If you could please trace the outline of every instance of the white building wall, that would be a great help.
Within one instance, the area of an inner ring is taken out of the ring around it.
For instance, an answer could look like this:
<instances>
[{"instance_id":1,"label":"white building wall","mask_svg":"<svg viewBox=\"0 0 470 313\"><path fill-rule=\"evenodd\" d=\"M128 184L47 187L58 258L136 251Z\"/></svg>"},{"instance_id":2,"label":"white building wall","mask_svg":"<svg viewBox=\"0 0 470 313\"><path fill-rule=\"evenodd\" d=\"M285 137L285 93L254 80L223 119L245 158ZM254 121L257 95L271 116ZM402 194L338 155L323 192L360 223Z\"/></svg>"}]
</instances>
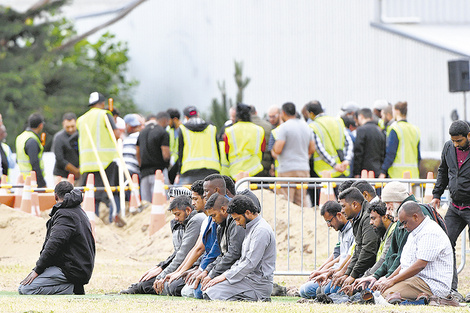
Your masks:
<instances>
[{"instance_id":1,"label":"white building wall","mask_svg":"<svg viewBox=\"0 0 470 313\"><path fill-rule=\"evenodd\" d=\"M244 102L255 105L262 115L270 106L292 101L300 108L310 100L319 99L329 114L337 114L342 103L352 100L363 106L371 106L375 99L384 98L392 102L409 101L409 121L419 126L422 132L422 150L440 150L447 135L451 110L457 108L462 117L463 99L462 93L452 94L448 93L447 61L459 57L371 27L369 23L373 18L374 0L300 0L296 1L280 0L199 1L177 0L172 1L148 0L124 19L109 28L118 38L129 42L131 60L128 75L139 80L141 85L136 89L135 99L144 112L156 112L171 107L182 108L190 104L199 107L203 112L209 107L212 98L220 96L216 83L225 79L229 97L235 98L236 88L233 77L234 60L243 61L245 75L252 79L246 90ZM76 24L80 33L111 17L77 19ZM92 2L88 1L88 13L96 12ZM80 14L87 11L81 6Z\"/></svg>"}]
</instances>

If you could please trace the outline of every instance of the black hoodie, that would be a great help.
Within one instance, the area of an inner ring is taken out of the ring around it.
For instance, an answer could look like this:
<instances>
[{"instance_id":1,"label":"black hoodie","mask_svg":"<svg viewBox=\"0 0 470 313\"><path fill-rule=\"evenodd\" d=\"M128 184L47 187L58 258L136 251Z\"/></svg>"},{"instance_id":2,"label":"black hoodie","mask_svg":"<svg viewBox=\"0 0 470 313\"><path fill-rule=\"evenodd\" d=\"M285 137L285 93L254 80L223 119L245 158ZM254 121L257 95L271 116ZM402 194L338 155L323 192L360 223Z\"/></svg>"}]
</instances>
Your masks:
<instances>
[{"instance_id":1,"label":"black hoodie","mask_svg":"<svg viewBox=\"0 0 470 313\"><path fill-rule=\"evenodd\" d=\"M61 268L68 281L75 285L74 293L83 293L83 285L88 283L91 277L94 265L95 253L95 243L89 219L80 205L82 201L82 193L77 190L73 190L65 195L63 202L57 203L53 208L50 214L51 218L46 223L47 231L45 241L35 268L35 272L39 274L43 273L46 268L53 266Z\"/></svg>"}]
</instances>

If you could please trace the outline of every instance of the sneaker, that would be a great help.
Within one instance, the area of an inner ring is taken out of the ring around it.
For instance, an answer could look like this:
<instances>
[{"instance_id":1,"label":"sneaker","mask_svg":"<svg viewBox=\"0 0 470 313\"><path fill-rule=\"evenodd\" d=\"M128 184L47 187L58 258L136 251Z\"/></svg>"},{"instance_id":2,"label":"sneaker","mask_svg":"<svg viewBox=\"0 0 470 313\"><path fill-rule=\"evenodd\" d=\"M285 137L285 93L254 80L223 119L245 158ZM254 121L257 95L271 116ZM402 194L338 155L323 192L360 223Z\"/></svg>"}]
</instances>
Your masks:
<instances>
[{"instance_id":1,"label":"sneaker","mask_svg":"<svg viewBox=\"0 0 470 313\"><path fill-rule=\"evenodd\" d=\"M465 299L465 302L469 303L470 301L470 291L465 297L464 301Z\"/></svg>"},{"instance_id":2,"label":"sneaker","mask_svg":"<svg viewBox=\"0 0 470 313\"><path fill-rule=\"evenodd\" d=\"M128 289L122 290L117 294L121 294L119 295L123 294L136 294L136 288L135 290L134 285L131 285Z\"/></svg>"},{"instance_id":3,"label":"sneaker","mask_svg":"<svg viewBox=\"0 0 470 313\"><path fill-rule=\"evenodd\" d=\"M439 304L442 306L451 306L460 307L460 303L459 302L455 297L454 295L450 294L445 298L440 298L439 300Z\"/></svg>"},{"instance_id":4,"label":"sneaker","mask_svg":"<svg viewBox=\"0 0 470 313\"><path fill-rule=\"evenodd\" d=\"M375 304L374 296L373 295L371 291L367 289L365 289L361 291L361 300L362 298L361 304Z\"/></svg>"},{"instance_id":5,"label":"sneaker","mask_svg":"<svg viewBox=\"0 0 470 313\"><path fill-rule=\"evenodd\" d=\"M114 223L115 223L117 227L123 227L127 224L126 223L119 215L116 215L114 218Z\"/></svg>"},{"instance_id":6,"label":"sneaker","mask_svg":"<svg viewBox=\"0 0 470 313\"><path fill-rule=\"evenodd\" d=\"M452 289L450 293L451 297L452 295L454 299L460 303L463 302L465 302L465 300L462 294L461 294L456 290Z\"/></svg>"}]
</instances>

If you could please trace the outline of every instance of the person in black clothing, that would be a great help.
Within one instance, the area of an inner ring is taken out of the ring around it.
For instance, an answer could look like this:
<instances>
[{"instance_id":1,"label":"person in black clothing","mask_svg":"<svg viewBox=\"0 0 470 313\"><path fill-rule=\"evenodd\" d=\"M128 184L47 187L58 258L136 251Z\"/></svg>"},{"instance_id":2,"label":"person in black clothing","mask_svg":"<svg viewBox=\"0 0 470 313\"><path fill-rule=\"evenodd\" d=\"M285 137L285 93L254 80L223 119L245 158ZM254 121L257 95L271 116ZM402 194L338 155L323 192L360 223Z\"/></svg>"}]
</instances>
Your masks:
<instances>
[{"instance_id":1,"label":"person in black clothing","mask_svg":"<svg viewBox=\"0 0 470 313\"><path fill-rule=\"evenodd\" d=\"M440 165L438 169L437 180L433 192L433 199L430 204L437 209L440 205L440 197L448 186L451 199L445 218L448 234L454 253L454 273L451 288L451 293L462 301L457 293L458 281L458 276L456 268L455 249L456 241L465 226L470 225L470 163L469 159L470 143L470 127L465 121L457 120L452 123L449 129L451 140L447 141L444 146L442 152ZM465 300L470 301L470 293L466 296Z\"/></svg>"},{"instance_id":2,"label":"person in black clothing","mask_svg":"<svg viewBox=\"0 0 470 313\"><path fill-rule=\"evenodd\" d=\"M54 152L56 161L53 172L54 176L59 176L66 179L70 173L74 175L75 180L80 179L78 144L78 134L76 126L76 115L70 112L63 115L62 122L63 129L54 135L52 150Z\"/></svg>"},{"instance_id":3,"label":"person in black clothing","mask_svg":"<svg viewBox=\"0 0 470 313\"><path fill-rule=\"evenodd\" d=\"M91 277L94 265L95 255L95 243L89 219L80 205L83 199L80 191L73 189L73 185L66 180L57 184L55 188L55 196L56 202L50 214L51 218L46 223L47 230L45 241L35 268L20 284L18 290L21 295L39 294L43 295L62 294L84 294L84 285L88 283Z\"/></svg>"},{"instance_id":4,"label":"person in black clothing","mask_svg":"<svg viewBox=\"0 0 470 313\"><path fill-rule=\"evenodd\" d=\"M354 164L353 173L354 177L359 178L363 169L374 172L377 179L385 156L386 142L385 136L381 129L377 125L374 121L372 115L372 111L368 108L363 108L357 112L357 118L360 125L357 129L356 134L356 140L354 146Z\"/></svg>"},{"instance_id":5,"label":"person in black clothing","mask_svg":"<svg viewBox=\"0 0 470 313\"><path fill-rule=\"evenodd\" d=\"M140 133L136 145L136 158L139 163L141 172L141 192L142 200L150 202L152 201L153 188L154 184L154 175L156 170L164 170L169 164L170 157L169 138L169 133L164 129L168 126L170 119L170 115L165 111L157 113L156 120L157 121L151 120Z\"/></svg>"}]
</instances>

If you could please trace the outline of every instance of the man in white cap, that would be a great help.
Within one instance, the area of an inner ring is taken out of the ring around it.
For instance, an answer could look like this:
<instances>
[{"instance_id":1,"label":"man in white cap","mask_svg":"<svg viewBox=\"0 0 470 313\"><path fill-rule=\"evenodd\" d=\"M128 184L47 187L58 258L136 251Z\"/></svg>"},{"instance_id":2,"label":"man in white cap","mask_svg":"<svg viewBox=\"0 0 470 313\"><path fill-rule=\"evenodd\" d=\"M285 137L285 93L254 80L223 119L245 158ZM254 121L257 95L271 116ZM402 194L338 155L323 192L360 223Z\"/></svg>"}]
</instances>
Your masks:
<instances>
[{"instance_id":1,"label":"man in white cap","mask_svg":"<svg viewBox=\"0 0 470 313\"><path fill-rule=\"evenodd\" d=\"M106 99L101 93L93 92L90 94L88 106L90 109L83 115L77 119L77 129L79 133L78 145L79 147L79 157L81 180L82 187L86 184L88 173L94 174L95 182L95 187L103 187L104 185L102 178L99 171L100 169L99 162L104 169L109 182L113 186L118 185L118 165L112 161L118 157L116 147L111 136L119 137L120 133L116 126L113 117L109 111L105 109L105 103ZM120 204L119 195L116 191L113 198L117 208L113 209L113 205L110 205L109 221L113 222L113 210L116 210L114 217L117 226L121 227L126 224L119 218ZM106 202L106 194L103 190L95 193L95 213L99 217L99 206L100 202ZM112 129L111 131L108 130L105 120L107 118ZM94 145L98 153L100 162L96 158L93 146ZM87 127L90 132L91 138L87 132Z\"/></svg>"}]
</instances>

